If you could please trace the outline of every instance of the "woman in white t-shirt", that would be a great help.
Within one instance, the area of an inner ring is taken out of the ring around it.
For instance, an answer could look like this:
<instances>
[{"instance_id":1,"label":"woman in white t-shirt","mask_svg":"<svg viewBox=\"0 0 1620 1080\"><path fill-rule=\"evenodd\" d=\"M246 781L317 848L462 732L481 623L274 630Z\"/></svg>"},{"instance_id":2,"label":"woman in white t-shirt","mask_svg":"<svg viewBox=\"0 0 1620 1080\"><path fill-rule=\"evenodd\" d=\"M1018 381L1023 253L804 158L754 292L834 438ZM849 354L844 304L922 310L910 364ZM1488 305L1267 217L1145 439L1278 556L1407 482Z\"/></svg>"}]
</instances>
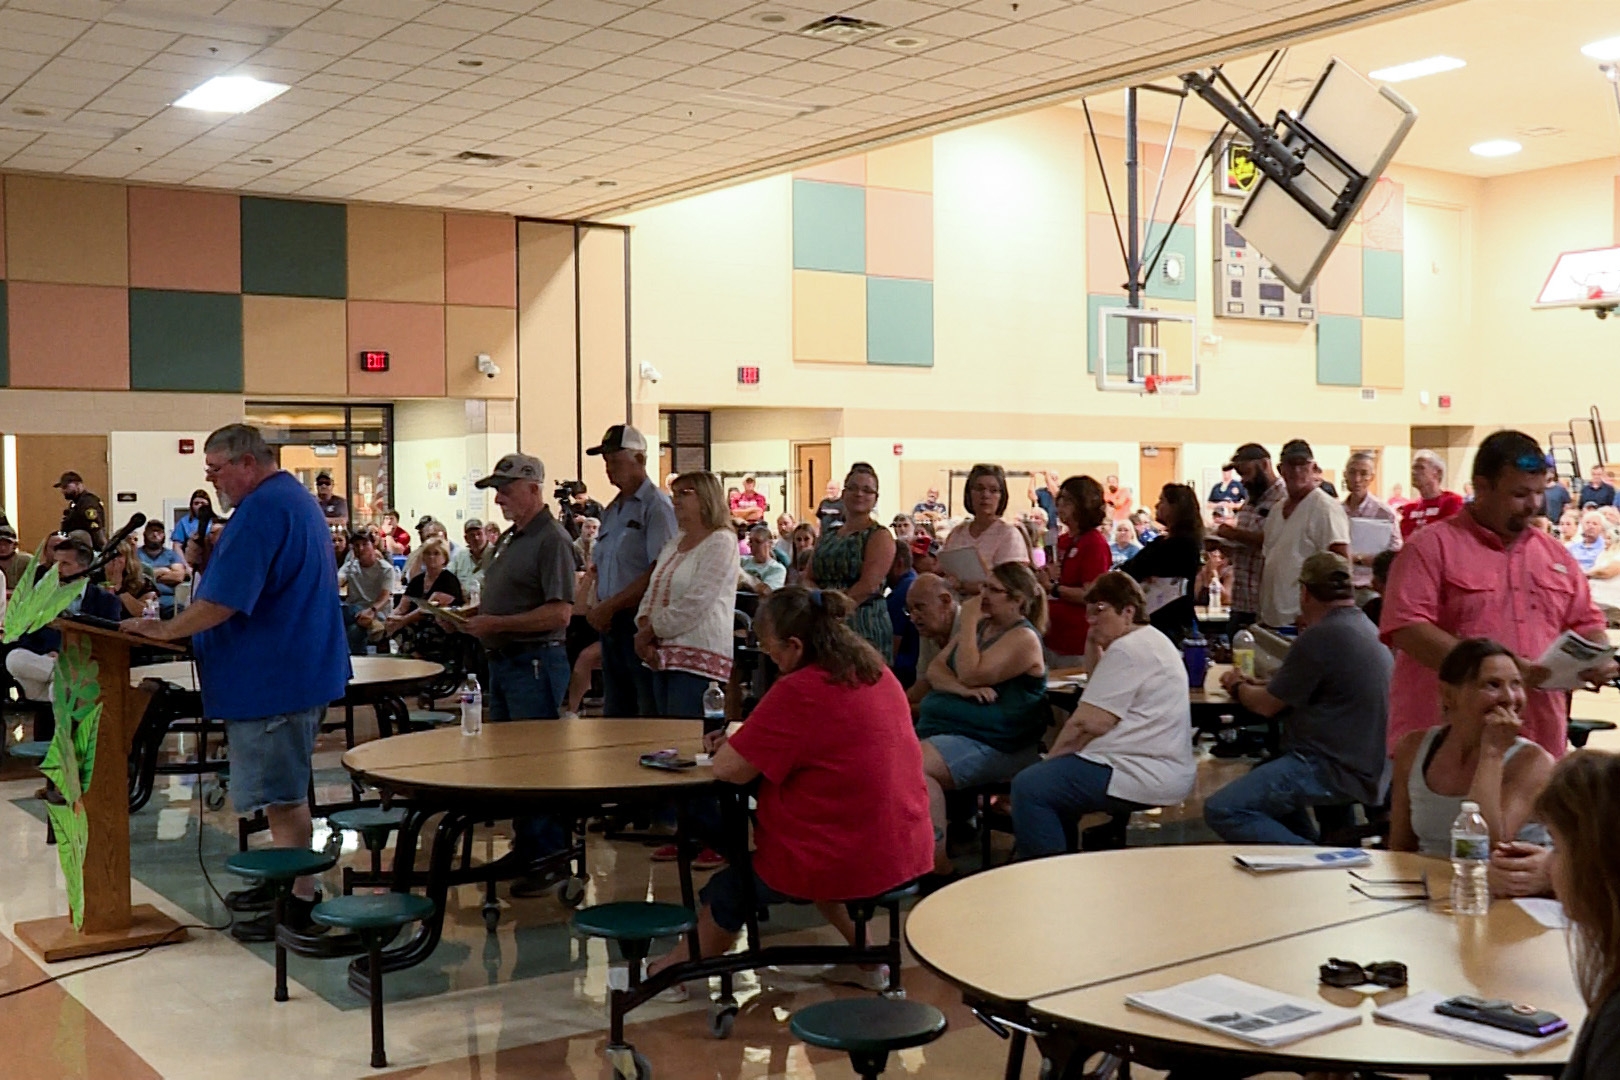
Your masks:
<instances>
[{"instance_id":1,"label":"woman in white t-shirt","mask_svg":"<svg viewBox=\"0 0 1620 1080\"><path fill-rule=\"evenodd\" d=\"M952 529L941 550L941 555L964 548L976 551L985 575L996 566L1009 562L1031 564L1031 547L1022 529L1002 519L1010 499L1004 470L999 465L979 464L971 469L964 486L964 504L971 517ZM979 591L979 583L962 581L950 574L947 566L946 573L959 595L972 595Z\"/></svg>"},{"instance_id":2,"label":"woman in white t-shirt","mask_svg":"<svg viewBox=\"0 0 1620 1080\"><path fill-rule=\"evenodd\" d=\"M1187 674L1180 654L1165 635L1148 624L1146 600L1138 583L1116 570L1097 577L1087 593L1087 615L1090 622L1085 664L1090 676L1081 700L1043 761L1019 773L1012 785L1012 812L1018 857L1028 859L1077 851L1077 823L1087 812L1122 813L1150 806L1179 804L1193 791L1195 773Z\"/></svg>"}]
</instances>

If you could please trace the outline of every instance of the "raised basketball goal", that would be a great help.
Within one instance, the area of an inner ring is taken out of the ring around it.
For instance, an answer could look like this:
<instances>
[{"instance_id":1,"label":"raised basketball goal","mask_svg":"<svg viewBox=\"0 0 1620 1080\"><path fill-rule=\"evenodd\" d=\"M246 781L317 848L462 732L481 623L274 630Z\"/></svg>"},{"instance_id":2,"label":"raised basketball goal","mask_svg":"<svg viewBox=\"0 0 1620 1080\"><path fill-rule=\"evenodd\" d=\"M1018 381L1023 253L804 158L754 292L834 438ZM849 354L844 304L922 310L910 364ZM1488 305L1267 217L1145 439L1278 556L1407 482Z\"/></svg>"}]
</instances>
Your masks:
<instances>
[{"instance_id":1,"label":"raised basketball goal","mask_svg":"<svg viewBox=\"0 0 1620 1080\"><path fill-rule=\"evenodd\" d=\"M1097 353L1094 357L1097 386L1102 391L1144 394L1190 395L1199 393L1201 372L1197 356L1196 318L1190 313L1129 308L1124 306L1099 308Z\"/></svg>"},{"instance_id":2,"label":"raised basketball goal","mask_svg":"<svg viewBox=\"0 0 1620 1080\"><path fill-rule=\"evenodd\" d=\"M1620 305L1620 246L1560 253L1533 306L1537 309L1575 308L1594 311L1600 319L1607 318L1609 313Z\"/></svg>"}]
</instances>

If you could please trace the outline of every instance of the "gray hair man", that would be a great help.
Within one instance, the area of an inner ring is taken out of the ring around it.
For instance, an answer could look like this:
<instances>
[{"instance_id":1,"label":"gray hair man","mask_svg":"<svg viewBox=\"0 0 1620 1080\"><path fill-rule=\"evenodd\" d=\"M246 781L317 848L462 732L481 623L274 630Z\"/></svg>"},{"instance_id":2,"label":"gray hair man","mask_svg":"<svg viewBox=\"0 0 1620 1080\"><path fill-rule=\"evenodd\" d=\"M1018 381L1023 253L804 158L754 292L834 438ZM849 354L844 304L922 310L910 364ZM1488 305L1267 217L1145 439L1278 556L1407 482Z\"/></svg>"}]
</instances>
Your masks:
<instances>
[{"instance_id":1,"label":"gray hair man","mask_svg":"<svg viewBox=\"0 0 1620 1080\"><path fill-rule=\"evenodd\" d=\"M1462 509L1464 501L1461 495L1443 488L1446 471L1445 461L1433 450L1421 449L1413 454L1411 470L1414 500L1401 508L1401 533L1403 542L1420 529L1454 515Z\"/></svg>"},{"instance_id":2,"label":"gray hair man","mask_svg":"<svg viewBox=\"0 0 1620 1080\"><path fill-rule=\"evenodd\" d=\"M920 573L913 581L906 595L906 609L918 631L919 647L916 679L907 692L914 713L931 689L926 674L928 667L959 627L961 606L956 595L944 578L934 573Z\"/></svg>"},{"instance_id":3,"label":"gray hair man","mask_svg":"<svg viewBox=\"0 0 1620 1080\"><path fill-rule=\"evenodd\" d=\"M317 502L295 477L283 471L258 430L243 423L218 428L204 443L205 477L214 484L222 505L236 507L229 526L220 534L191 604L173 620L126 619L123 630L167 641L190 637L197 662L204 715L225 720L230 751L232 802L243 817L264 810L275 847L308 849L313 837L308 797L314 741L328 704L343 696L350 672L329 529ZM318 899L313 876L297 880L284 920L297 929L312 925L309 914ZM247 942L274 939L275 915L267 913L232 926L232 935ZM237 911L269 909L274 900L273 889L258 887L231 894L226 903Z\"/></svg>"},{"instance_id":4,"label":"gray hair man","mask_svg":"<svg viewBox=\"0 0 1620 1080\"><path fill-rule=\"evenodd\" d=\"M618 493L602 513L600 531L593 550L599 600L586 616L591 626L601 634L605 716L649 716L655 714L651 673L635 652L636 612L651 579L653 567L665 544L678 534L671 498L652 483L646 471L648 444L643 434L629 424L608 427L600 444L587 450L587 455L600 456Z\"/></svg>"}]
</instances>

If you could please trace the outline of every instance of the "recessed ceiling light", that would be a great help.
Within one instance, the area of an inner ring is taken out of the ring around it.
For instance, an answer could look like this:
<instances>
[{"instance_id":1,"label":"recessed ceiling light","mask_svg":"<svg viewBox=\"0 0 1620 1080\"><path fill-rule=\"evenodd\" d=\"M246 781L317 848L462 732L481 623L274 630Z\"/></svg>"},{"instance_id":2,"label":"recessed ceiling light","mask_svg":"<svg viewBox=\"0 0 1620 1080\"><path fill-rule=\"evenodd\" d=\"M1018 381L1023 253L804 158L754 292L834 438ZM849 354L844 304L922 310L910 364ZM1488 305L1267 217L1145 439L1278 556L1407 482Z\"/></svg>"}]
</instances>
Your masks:
<instances>
[{"instance_id":1,"label":"recessed ceiling light","mask_svg":"<svg viewBox=\"0 0 1620 1080\"><path fill-rule=\"evenodd\" d=\"M1611 61L1620 60L1620 36L1594 41L1582 47L1580 51L1584 55L1600 61Z\"/></svg>"},{"instance_id":2,"label":"recessed ceiling light","mask_svg":"<svg viewBox=\"0 0 1620 1080\"><path fill-rule=\"evenodd\" d=\"M1511 155L1522 151L1522 145L1516 141L1505 139L1494 139L1476 143L1470 147L1470 152L1478 156L1487 157L1501 157Z\"/></svg>"},{"instance_id":3,"label":"recessed ceiling light","mask_svg":"<svg viewBox=\"0 0 1620 1080\"><path fill-rule=\"evenodd\" d=\"M245 113L273 99L289 89L288 85L259 80L250 76L220 76L208 80L175 102L175 106L208 112L229 113Z\"/></svg>"},{"instance_id":4,"label":"recessed ceiling light","mask_svg":"<svg viewBox=\"0 0 1620 1080\"><path fill-rule=\"evenodd\" d=\"M887 39L885 44L897 49L912 50L924 47L928 43L925 38L909 35L903 35Z\"/></svg>"},{"instance_id":5,"label":"recessed ceiling light","mask_svg":"<svg viewBox=\"0 0 1620 1080\"><path fill-rule=\"evenodd\" d=\"M472 68L482 67L484 64L484 60L473 58L465 58L457 60L458 65L465 67Z\"/></svg>"},{"instance_id":6,"label":"recessed ceiling light","mask_svg":"<svg viewBox=\"0 0 1620 1080\"><path fill-rule=\"evenodd\" d=\"M1564 129L1551 125L1541 125L1519 129L1517 133L1523 136L1537 138L1553 136L1562 133Z\"/></svg>"},{"instance_id":7,"label":"recessed ceiling light","mask_svg":"<svg viewBox=\"0 0 1620 1080\"><path fill-rule=\"evenodd\" d=\"M766 25L781 25L787 23L789 18L785 13L767 11L753 16L754 21Z\"/></svg>"},{"instance_id":8,"label":"recessed ceiling light","mask_svg":"<svg viewBox=\"0 0 1620 1080\"><path fill-rule=\"evenodd\" d=\"M1396 83L1466 67L1466 61L1445 55L1437 55L1426 58L1371 71L1369 77L1383 82Z\"/></svg>"}]
</instances>

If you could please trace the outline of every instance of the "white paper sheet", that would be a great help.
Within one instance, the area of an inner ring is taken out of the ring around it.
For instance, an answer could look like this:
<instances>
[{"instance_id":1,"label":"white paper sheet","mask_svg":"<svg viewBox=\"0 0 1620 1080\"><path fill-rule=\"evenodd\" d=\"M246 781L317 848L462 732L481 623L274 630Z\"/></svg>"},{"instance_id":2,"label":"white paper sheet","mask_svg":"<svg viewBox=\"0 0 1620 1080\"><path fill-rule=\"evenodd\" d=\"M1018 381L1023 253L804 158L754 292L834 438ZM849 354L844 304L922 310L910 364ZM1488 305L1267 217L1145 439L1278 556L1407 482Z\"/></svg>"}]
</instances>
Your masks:
<instances>
[{"instance_id":1,"label":"white paper sheet","mask_svg":"<svg viewBox=\"0 0 1620 1080\"><path fill-rule=\"evenodd\" d=\"M1379 1020L1438 1036L1509 1053L1524 1053L1538 1049L1568 1036L1571 1028L1545 1037L1525 1035L1469 1020L1446 1016L1434 1011L1434 1006L1451 996L1437 991L1421 991L1375 1011L1374 1016Z\"/></svg>"},{"instance_id":2,"label":"white paper sheet","mask_svg":"<svg viewBox=\"0 0 1620 1080\"><path fill-rule=\"evenodd\" d=\"M1595 666L1616 653L1612 646L1597 644L1566 629L1536 662L1551 672L1539 689L1577 689L1585 685L1578 674Z\"/></svg>"},{"instance_id":3,"label":"white paper sheet","mask_svg":"<svg viewBox=\"0 0 1620 1080\"><path fill-rule=\"evenodd\" d=\"M1357 555L1373 555L1389 549L1392 540L1395 523L1378 519L1350 518L1350 552Z\"/></svg>"},{"instance_id":4,"label":"white paper sheet","mask_svg":"<svg viewBox=\"0 0 1620 1080\"><path fill-rule=\"evenodd\" d=\"M1234 855L1234 861L1244 869L1254 872L1318 869L1337 869L1370 865L1371 857L1365 850L1350 848L1328 851L1293 853L1283 851L1262 853L1249 853Z\"/></svg>"},{"instance_id":5,"label":"white paper sheet","mask_svg":"<svg viewBox=\"0 0 1620 1080\"><path fill-rule=\"evenodd\" d=\"M1566 929L1569 924L1562 904L1554 899L1531 897L1533 898L1516 898L1514 902L1542 926L1551 929Z\"/></svg>"},{"instance_id":6,"label":"white paper sheet","mask_svg":"<svg viewBox=\"0 0 1620 1080\"><path fill-rule=\"evenodd\" d=\"M941 552L938 559L941 570L954 577L963 584L980 584L986 579L984 568L976 549L969 547L962 547Z\"/></svg>"},{"instance_id":7,"label":"white paper sheet","mask_svg":"<svg viewBox=\"0 0 1620 1080\"><path fill-rule=\"evenodd\" d=\"M1258 1045L1270 1047L1286 1045L1310 1036L1360 1023L1359 1011L1287 995L1223 975L1212 975L1159 990L1126 995L1127 1005Z\"/></svg>"}]
</instances>

